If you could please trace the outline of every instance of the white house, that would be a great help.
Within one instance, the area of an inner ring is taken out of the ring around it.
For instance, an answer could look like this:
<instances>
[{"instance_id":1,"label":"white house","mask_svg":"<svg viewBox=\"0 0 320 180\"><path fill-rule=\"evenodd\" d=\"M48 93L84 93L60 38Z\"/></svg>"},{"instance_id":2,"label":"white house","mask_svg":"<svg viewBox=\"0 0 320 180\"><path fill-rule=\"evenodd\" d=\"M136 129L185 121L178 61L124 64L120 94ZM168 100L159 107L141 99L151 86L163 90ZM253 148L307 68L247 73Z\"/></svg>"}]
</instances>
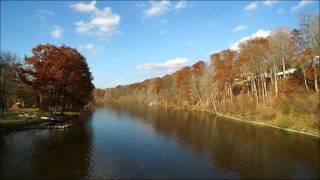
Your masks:
<instances>
[{"instance_id":1,"label":"white house","mask_svg":"<svg viewBox=\"0 0 320 180\"><path fill-rule=\"evenodd\" d=\"M288 74L292 74L296 71L298 70L294 68L290 69L289 69L285 71L284 70L284 74L283 72L279 72L278 71L277 76L283 76L283 74L288 75Z\"/></svg>"}]
</instances>

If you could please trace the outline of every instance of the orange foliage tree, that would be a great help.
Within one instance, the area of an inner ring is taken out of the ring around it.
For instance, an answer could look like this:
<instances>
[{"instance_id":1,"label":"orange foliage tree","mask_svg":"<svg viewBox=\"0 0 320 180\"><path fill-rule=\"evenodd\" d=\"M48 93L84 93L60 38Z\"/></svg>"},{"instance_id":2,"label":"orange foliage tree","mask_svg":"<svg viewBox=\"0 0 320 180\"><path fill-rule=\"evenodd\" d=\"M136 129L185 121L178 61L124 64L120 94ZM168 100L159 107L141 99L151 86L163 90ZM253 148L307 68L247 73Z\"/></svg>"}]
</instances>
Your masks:
<instances>
[{"instance_id":1,"label":"orange foliage tree","mask_svg":"<svg viewBox=\"0 0 320 180\"><path fill-rule=\"evenodd\" d=\"M40 93L40 104L42 109L47 110L52 114L56 114L58 107L61 107L61 111L62 115L66 108L75 110L79 110L91 100L94 87L91 80L93 79L85 58L75 49L63 45L59 47L49 44L39 45L32 49L32 56L24 58L26 66L21 69L20 74L22 81L30 85Z\"/></svg>"}]
</instances>

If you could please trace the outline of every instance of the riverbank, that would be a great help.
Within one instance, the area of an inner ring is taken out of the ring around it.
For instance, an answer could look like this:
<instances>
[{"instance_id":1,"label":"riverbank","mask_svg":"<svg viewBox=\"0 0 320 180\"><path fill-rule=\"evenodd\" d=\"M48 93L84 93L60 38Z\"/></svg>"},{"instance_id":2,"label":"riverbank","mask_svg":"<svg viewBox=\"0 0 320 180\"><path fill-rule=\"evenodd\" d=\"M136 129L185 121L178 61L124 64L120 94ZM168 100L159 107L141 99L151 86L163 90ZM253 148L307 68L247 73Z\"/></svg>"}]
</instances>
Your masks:
<instances>
[{"instance_id":1,"label":"riverbank","mask_svg":"<svg viewBox=\"0 0 320 180\"><path fill-rule=\"evenodd\" d=\"M296 115L296 117L290 116L281 115L280 117L271 119L257 119L257 117L251 115L251 113L245 114L241 114L223 113L215 111L209 110L200 110L201 111L212 113L216 114L217 116L229 119L243 122L261 126L265 126L292 133L297 133L314 137L320 139L320 129L315 128L311 128L309 127L313 125L307 125L304 123L300 123L302 122L310 120L310 116L308 117L301 118L301 115ZM294 121L300 122L295 124L291 123ZM198 110L200 109L192 109L190 110L195 110L200 111ZM291 117L291 120L288 119ZM247 120L244 119L249 119Z\"/></svg>"},{"instance_id":2,"label":"riverbank","mask_svg":"<svg viewBox=\"0 0 320 180\"><path fill-rule=\"evenodd\" d=\"M297 133L305 135L312 136L316 138L320 139L320 130L318 129L308 129L306 130L305 128L301 129L296 128L298 129L283 127L287 125L288 124L279 125L279 120L275 120L267 122L265 121L267 120L257 120L253 119L249 120L245 120L245 119L249 119L250 116L242 115L237 115L229 113L221 113L216 111L204 110L194 109L190 109L192 110L201 111L215 114L220 117L227 118L227 119L239 121L247 123L261 126L265 126L292 133ZM280 124L284 121L287 121L287 119L280 121Z\"/></svg>"},{"instance_id":3,"label":"riverbank","mask_svg":"<svg viewBox=\"0 0 320 180\"><path fill-rule=\"evenodd\" d=\"M40 119L40 116L45 116L48 114L44 112L40 112L37 108L21 108L19 109L13 110L9 109L4 111L4 119L0 119L0 133L6 133L26 128L27 127L37 125L44 122L44 120Z\"/></svg>"},{"instance_id":4,"label":"riverbank","mask_svg":"<svg viewBox=\"0 0 320 180\"><path fill-rule=\"evenodd\" d=\"M316 133L312 133L303 131L295 130L296 129L285 128L283 127L270 124L262 123L264 122L250 121L242 119L232 116L224 114L217 112L213 112L217 115L221 117L222 117L238 121L254 124L254 125L265 126L278 129L284 131L292 133L297 133L306 135L315 137L320 139L320 135L318 131L317 135Z\"/></svg>"},{"instance_id":5,"label":"riverbank","mask_svg":"<svg viewBox=\"0 0 320 180\"><path fill-rule=\"evenodd\" d=\"M48 113L40 111L36 108L19 108L21 109L11 110L6 110L4 113L4 119L0 119L0 134L4 134L9 133L15 131L19 131L28 129L39 128L41 124L51 124L53 123L48 123L48 120L43 119L39 118L43 116L45 117L48 116ZM77 112L65 112L63 118L66 119L72 119L78 116L80 114Z\"/></svg>"},{"instance_id":6,"label":"riverbank","mask_svg":"<svg viewBox=\"0 0 320 180\"><path fill-rule=\"evenodd\" d=\"M255 125L264 126L277 129L283 131L291 133L297 133L314 137L320 139L320 129L315 126L313 120L317 115L309 115L292 112L288 114L279 113L275 115L271 107L268 109L261 110L261 108L254 112L245 113L227 112L218 112L214 110L214 108L195 107L187 106L183 107L175 106L168 106L161 104L151 104L153 105L144 104L152 107L169 108L180 110L198 111L212 113L217 115L217 116L225 118ZM112 101L118 103L125 103L127 102L121 101Z\"/></svg>"}]
</instances>

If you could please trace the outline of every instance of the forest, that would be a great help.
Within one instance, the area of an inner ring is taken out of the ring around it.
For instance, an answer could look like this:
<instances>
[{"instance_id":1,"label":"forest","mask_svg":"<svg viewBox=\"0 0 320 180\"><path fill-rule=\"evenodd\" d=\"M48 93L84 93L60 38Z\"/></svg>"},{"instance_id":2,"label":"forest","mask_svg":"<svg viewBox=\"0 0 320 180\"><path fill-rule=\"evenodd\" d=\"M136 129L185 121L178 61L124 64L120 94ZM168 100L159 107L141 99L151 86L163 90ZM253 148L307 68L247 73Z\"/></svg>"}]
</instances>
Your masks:
<instances>
[{"instance_id":1,"label":"forest","mask_svg":"<svg viewBox=\"0 0 320 180\"><path fill-rule=\"evenodd\" d=\"M155 106L206 111L224 114L252 121L256 121L281 127L319 134L320 122L319 84L320 78L320 47L319 14L301 14L299 18L299 27L292 29L282 27L274 29L268 38L254 38L241 43L238 50L227 49L211 54L209 63L201 60L190 66L185 67L173 73L160 77L145 80L141 82L104 89L96 89L94 93L95 99L98 104L110 102L132 102Z\"/></svg>"},{"instance_id":2,"label":"forest","mask_svg":"<svg viewBox=\"0 0 320 180\"><path fill-rule=\"evenodd\" d=\"M54 116L59 112L63 115L64 111L79 111L92 100L92 93L94 86L92 83L92 76L86 61L85 57L80 54L77 50L65 45L58 47L51 44L40 44L32 49L32 56L24 56L23 61L13 52L1 51L0 76L0 91L1 119L5 118L4 116L4 112L15 105L26 108L38 108L42 111L48 112L50 116Z\"/></svg>"}]
</instances>

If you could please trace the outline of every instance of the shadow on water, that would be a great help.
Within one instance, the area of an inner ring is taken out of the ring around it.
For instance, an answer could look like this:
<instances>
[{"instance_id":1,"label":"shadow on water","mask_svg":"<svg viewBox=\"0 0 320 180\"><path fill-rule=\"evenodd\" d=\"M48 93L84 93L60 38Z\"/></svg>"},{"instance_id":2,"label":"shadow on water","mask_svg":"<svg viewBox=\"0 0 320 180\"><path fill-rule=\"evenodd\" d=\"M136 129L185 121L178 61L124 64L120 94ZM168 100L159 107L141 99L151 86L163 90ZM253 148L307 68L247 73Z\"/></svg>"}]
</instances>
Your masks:
<instances>
[{"instance_id":1,"label":"shadow on water","mask_svg":"<svg viewBox=\"0 0 320 180\"><path fill-rule=\"evenodd\" d=\"M76 128L71 128L67 130L51 130L47 129L41 130L30 130L13 133L0 137L0 145L1 143L0 152L0 168L1 178L48 178L46 177L55 178L79 178L87 176L90 162L91 151L94 145L94 139L92 136L92 130L90 127L90 122L83 119L88 119L90 115L84 115L76 124Z\"/></svg>"},{"instance_id":2,"label":"shadow on water","mask_svg":"<svg viewBox=\"0 0 320 180\"><path fill-rule=\"evenodd\" d=\"M217 118L215 115L209 113L149 107L135 104L112 104L97 109L93 112L83 116L77 123L75 127L65 130L32 130L17 132L0 136L0 178L32 178L36 177L65 178L195 178L303 178L320 178L320 166L319 154L320 146L320 140L307 136L283 132L272 128L257 126L231 120Z\"/></svg>"},{"instance_id":3,"label":"shadow on water","mask_svg":"<svg viewBox=\"0 0 320 180\"><path fill-rule=\"evenodd\" d=\"M113 104L106 107L118 113L125 113L137 120L152 125L153 129L162 134L171 138L175 138L177 142L198 153L206 153L210 158L213 165L233 172L238 176L244 178L316 178L320 177L320 140L312 137L298 134L289 133L266 127L262 127L226 119L221 119L210 113L202 112L169 109L163 108L142 106L134 104Z\"/></svg>"}]
</instances>

